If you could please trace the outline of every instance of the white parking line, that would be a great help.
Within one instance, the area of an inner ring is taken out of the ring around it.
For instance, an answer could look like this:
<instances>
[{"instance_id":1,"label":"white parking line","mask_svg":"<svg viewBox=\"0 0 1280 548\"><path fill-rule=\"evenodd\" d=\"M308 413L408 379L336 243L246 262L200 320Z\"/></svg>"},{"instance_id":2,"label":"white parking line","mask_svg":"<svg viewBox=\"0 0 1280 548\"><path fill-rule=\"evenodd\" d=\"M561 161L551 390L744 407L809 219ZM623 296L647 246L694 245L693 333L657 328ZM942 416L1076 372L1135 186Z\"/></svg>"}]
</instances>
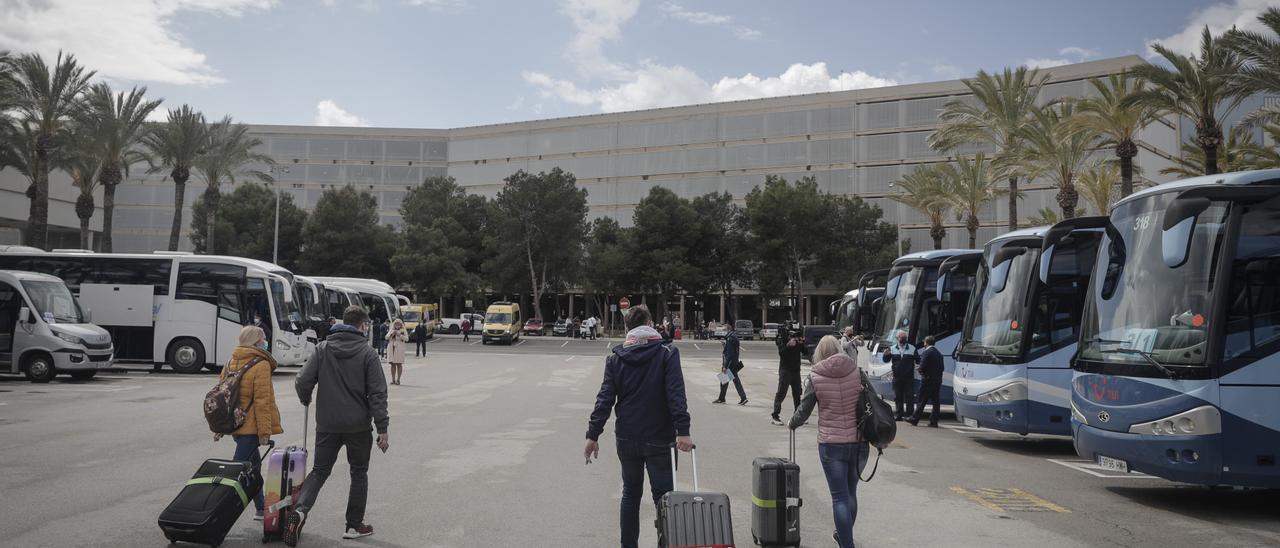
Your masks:
<instances>
[{"instance_id":1,"label":"white parking line","mask_svg":"<svg viewBox=\"0 0 1280 548\"><path fill-rule=\"evenodd\" d=\"M571 355L565 360L566 362L571 361L576 358L576 355Z\"/></svg>"},{"instance_id":2,"label":"white parking line","mask_svg":"<svg viewBox=\"0 0 1280 548\"><path fill-rule=\"evenodd\" d=\"M518 346L522 345L529 341L522 339L515 345Z\"/></svg>"},{"instance_id":3,"label":"white parking line","mask_svg":"<svg viewBox=\"0 0 1280 548\"><path fill-rule=\"evenodd\" d=\"M477 344L482 341L476 340L478 341L470 342L469 345L473 345Z\"/></svg>"},{"instance_id":4,"label":"white parking line","mask_svg":"<svg viewBox=\"0 0 1280 548\"><path fill-rule=\"evenodd\" d=\"M696 349L700 351L702 350L699 344L695 343L694 345Z\"/></svg>"},{"instance_id":5,"label":"white parking line","mask_svg":"<svg viewBox=\"0 0 1280 548\"><path fill-rule=\"evenodd\" d=\"M569 342L570 341L565 341L561 346L561 348L566 347Z\"/></svg>"}]
</instances>

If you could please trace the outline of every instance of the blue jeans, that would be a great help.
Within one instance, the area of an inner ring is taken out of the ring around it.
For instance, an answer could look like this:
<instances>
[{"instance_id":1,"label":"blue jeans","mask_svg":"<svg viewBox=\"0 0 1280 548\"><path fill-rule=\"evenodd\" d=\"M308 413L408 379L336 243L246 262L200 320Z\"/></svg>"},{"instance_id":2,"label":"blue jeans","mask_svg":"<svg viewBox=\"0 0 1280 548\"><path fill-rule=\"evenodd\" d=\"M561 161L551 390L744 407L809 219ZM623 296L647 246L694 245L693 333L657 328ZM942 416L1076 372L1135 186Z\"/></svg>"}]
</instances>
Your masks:
<instances>
[{"instance_id":1,"label":"blue jeans","mask_svg":"<svg viewBox=\"0 0 1280 548\"><path fill-rule=\"evenodd\" d=\"M844 444L820 444L818 446L820 458L832 498L833 515L840 548L853 548L853 528L857 512L856 490L860 475L866 464L869 457L869 447L868 443Z\"/></svg>"},{"instance_id":2,"label":"blue jeans","mask_svg":"<svg viewBox=\"0 0 1280 548\"><path fill-rule=\"evenodd\" d=\"M621 547L626 548L634 548L638 547L640 503L643 497L644 473L648 471L651 492L656 510L661 497L673 488L672 466L670 460L670 444L617 439L618 456L621 463L623 486L620 508Z\"/></svg>"},{"instance_id":3,"label":"blue jeans","mask_svg":"<svg viewBox=\"0 0 1280 548\"><path fill-rule=\"evenodd\" d=\"M252 466L256 477L261 478L259 444L257 435L234 435L233 438L236 444L233 460L249 462ZM258 512L262 512L264 504L263 499L262 486L260 485L258 490L254 493L253 498L255 507Z\"/></svg>"}]
</instances>

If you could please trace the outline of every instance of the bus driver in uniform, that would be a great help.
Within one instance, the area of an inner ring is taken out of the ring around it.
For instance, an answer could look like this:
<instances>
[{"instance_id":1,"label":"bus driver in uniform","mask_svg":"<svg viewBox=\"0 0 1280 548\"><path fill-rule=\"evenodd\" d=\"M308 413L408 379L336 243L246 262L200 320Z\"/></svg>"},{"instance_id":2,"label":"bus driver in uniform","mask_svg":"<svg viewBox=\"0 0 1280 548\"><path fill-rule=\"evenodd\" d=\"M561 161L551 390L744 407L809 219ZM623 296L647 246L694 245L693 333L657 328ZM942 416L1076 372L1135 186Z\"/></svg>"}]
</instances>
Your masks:
<instances>
[{"instance_id":1,"label":"bus driver in uniform","mask_svg":"<svg viewBox=\"0 0 1280 548\"><path fill-rule=\"evenodd\" d=\"M908 334L903 330L898 330L896 334L897 342L886 349L882 355L882 359L884 363L892 362L892 368L895 409L895 419L899 422L914 411L914 380L915 370L920 361L917 348L907 342Z\"/></svg>"}]
</instances>

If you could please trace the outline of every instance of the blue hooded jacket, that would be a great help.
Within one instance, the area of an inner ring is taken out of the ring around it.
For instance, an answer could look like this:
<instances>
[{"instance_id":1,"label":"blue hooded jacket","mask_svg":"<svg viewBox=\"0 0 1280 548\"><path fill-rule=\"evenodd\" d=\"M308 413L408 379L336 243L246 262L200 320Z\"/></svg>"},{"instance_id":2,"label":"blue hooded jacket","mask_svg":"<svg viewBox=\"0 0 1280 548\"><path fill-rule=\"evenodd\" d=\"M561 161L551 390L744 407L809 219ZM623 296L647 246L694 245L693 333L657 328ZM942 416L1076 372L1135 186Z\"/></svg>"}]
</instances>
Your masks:
<instances>
[{"instance_id":1,"label":"blue hooded jacket","mask_svg":"<svg viewBox=\"0 0 1280 548\"><path fill-rule=\"evenodd\" d=\"M586 435L588 439L597 440L612 411L616 410L615 439L665 443L673 442L676 436L689 436L690 421L678 348L663 343L661 335L651 327L639 327L629 332L625 343L616 347L606 361L603 379Z\"/></svg>"}]
</instances>

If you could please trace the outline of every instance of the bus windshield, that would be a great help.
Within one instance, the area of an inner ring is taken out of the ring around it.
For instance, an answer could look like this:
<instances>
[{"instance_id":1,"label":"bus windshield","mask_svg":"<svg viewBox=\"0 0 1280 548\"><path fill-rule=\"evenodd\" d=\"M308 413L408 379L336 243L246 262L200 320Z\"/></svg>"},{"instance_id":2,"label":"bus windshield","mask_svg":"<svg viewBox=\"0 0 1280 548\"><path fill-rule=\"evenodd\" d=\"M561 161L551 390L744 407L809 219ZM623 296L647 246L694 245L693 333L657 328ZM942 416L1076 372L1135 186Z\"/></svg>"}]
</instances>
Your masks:
<instances>
[{"instance_id":1,"label":"bus windshield","mask_svg":"<svg viewBox=\"0 0 1280 548\"><path fill-rule=\"evenodd\" d=\"M1207 329L1220 319L1213 317L1213 294L1218 284L1215 275L1223 250L1228 204L1215 201L1197 217L1186 262L1177 268L1170 268L1162 261L1162 215L1177 193L1161 193L1122 204L1112 212L1109 226L1101 243L1081 329L1079 358L1097 363L1148 366L1158 369L1157 365L1202 366L1206 364Z\"/></svg>"},{"instance_id":2,"label":"bus windshield","mask_svg":"<svg viewBox=\"0 0 1280 548\"><path fill-rule=\"evenodd\" d=\"M1002 246L994 245L988 247L976 276L976 286L979 298L970 300L970 309L965 322L960 353L991 354L1002 357L1018 356L1021 352L1023 328L1021 324L1029 286L1035 274L1035 267L1038 250L1030 249L993 267L990 263Z\"/></svg>"},{"instance_id":3,"label":"bus windshield","mask_svg":"<svg viewBox=\"0 0 1280 548\"><path fill-rule=\"evenodd\" d=\"M52 318L54 322L65 323L84 323L80 307L63 282L32 280L23 280L22 284L35 309L36 314L47 319Z\"/></svg>"},{"instance_id":4,"label":"bus windshield","mask_svg":"<svg viewBox=\"0 0 1280 548\"><path fill-rule=\"evenodd\" d=\"M276 279L271 279L270 283L274 312L279 329L290 331L294 330L296 324L301 322L301 314L297 307L297 301L289 302L285 302L285 291L283 282Z\"/></svg>"},{"instance_id":5,"label":"bus windshield","mask_svg":"<svg viewBox=\"0 0 1280 548\"><path fill-rule=\"evenodd\" d=\"M858 307L857 300L851 297L847 297L839 303L835 322L836 328L841 331L846 327L853 325L853 319Z\"/></svg>"},{"instance_id":6,"label":"bus windshield","mask_svg":"<svg viewBox=\"0 0 1280 548\"><path fill-rule=\"evenodd\" d=\"M506 325L511 323L512 319L512 314L504 312L491 312L486 315L484 322L487 324L491 324Z\"/></svg>"},{"instance_id":7,"label":"bus windshield","mask_svg":"<svg viewBox=\"0 0 1280 548\"><path fill-rule=\"evenodd\" d=\"M891 299L888 291L883 298L882 310L877 320L876 332L880 341L885 342L891 342L896 341L896 331L903 330L910 332L914 304L918 293L917 289L925 270L921 267L914 267L889 281L888 287L896 286L896 291Z\"/></svg>"}]
</instances>

